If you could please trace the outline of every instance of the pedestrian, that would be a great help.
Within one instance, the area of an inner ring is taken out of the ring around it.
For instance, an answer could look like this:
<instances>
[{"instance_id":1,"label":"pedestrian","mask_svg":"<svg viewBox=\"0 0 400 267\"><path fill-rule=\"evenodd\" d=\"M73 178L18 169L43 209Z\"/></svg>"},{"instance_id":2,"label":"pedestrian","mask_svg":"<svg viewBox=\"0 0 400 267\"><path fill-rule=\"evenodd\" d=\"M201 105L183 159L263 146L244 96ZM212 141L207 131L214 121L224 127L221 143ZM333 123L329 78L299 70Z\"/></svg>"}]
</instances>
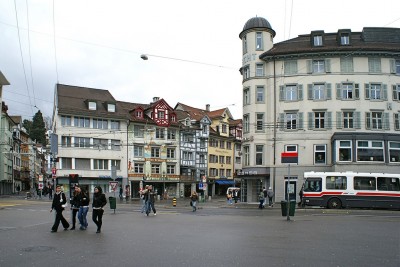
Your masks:
<instances>
[{"instance_id":1,"label":"pedestrian","mask_svg":"<svg viewBox=\"0 0 400 267\"><path fill-rule=\"evenodd\" d=\"M194 212L197 210L197 206L198 196L196 192L197 191L193 191L190 197L191 201L191 205L193 209L193 213Z\"/></svg>"},{"instance_id":2,"label":"pedestrian","mask_svg":"<svg viewBox=\"0 0 400 267\"><path fill-rule=\"evenodd\" d=\"M148 185L146 185L144 190L143 187L139 192L141 201L142 203L141 213L144 213L146 210L146 198L145 200L147 189L148 189Z\"/></svg>"},{"instance_id":3,"label":"pedestrian","mask_svg":"<svg viewBox=\"0 0 400 267\"><path fill-rule=\"evenodd\" d=\"M76 217L79 210L81 191L80 187L77 185L75 185L73 194L71 199L70 200L71 207L72 213L72 228L71 226L70 230L75 230L76 222Z\"/></svg>"},{"instance_id":4,"label":"pedestrian","mask_svg":"<svg viewBox=\"0 0 400 267\"><path fill-rule=\"evenodd\" d=\"M229 190L227 196L227 200L228 204L230 204L231 206L232 202L232 191Z\"/></svg>"},{"instance_id":5,"label":"pedestrian","mask_svg":"<svg viewBox=\"0 0 400 267\"><path fill-rule=\"evenodd\" d=\"M274 192L270 186L269 189L267 191L267 195L269 202L269 207L273 207L273 202Z\"/></svg>"},{"instance_id":6,"label":"pedestrian","mask_svg":"<svg viewBox=\"0 0 400 267\"><path fill-rule=\"evenodd\" d=\"M129 185L126 185L125 196L126 194L126 201L128 202L129 199L130 201L130 189Z\"/></svg>"},{"instance_id":7,"label":"pedestrian","mask_svg":"<svg viewBox=\"0 0 400 267\"><path fill-rule=\"evenodd\" d=\"M63 207L67 202L65 194L61 191L61 186L57 184L55 195L53 199L51 208L50 213L54 210L56 211L55 221L51 229L51 233L57 232L59 224L61 222L64 228L64 230L68 230L69 226L69 225L68 221L64 218L62 213L64 209L64 207Z\"/></svg>"},{"instance_id":8,"label":"pedestrian","mask_svg":"<svg viewBox=\"0 0 400 267\"><path fill-rule=\"evenodd\" d=\"M152 189L152 186L149 186L146 195L147 193L147 201L146 214L148 217L151 210L152 210L155 216L156 214L156 210L154 205L155 201L155 194Z\"/></svg>"},{"instance_id":9,"label":"pedestrian","mask_svg":"<svg viewBox=\"0 0 400 267\"><path fill-rule=\"evenodd\" d=\"M264 198L263 207L267 206L266 205L267 197L267 190L264 186L263 189Z\"/></svg>"},{"instance_id":10,"label":"pedestrian","mask_svg":"<svg viewBox=\"0 0 400 267\"><path fill-rule=\"evenodd\" d=\"M52 185L48 185L48 189L49 199L51 200L53 197L53 192Z\"/></svg>"},{"instance_id":11,"label":"pedestrian","mask_svg":"<svg viewBox=\"0 0 400 267\"><path fill-rule=\"evenodd\" d=\"M238 189L234 190L233 196L234 194L234 201L236 205L238 201L238 191L239 191Z\"/></svg>"},{"instance_id":12,"label":"pedestrian","mask_svg":"<svg viewBox=\"0 0 400 267\"><path fill-rule=\"evenodd\" d=\"M264 208L263 204L265 199L263 190L261 190L259 194L259 209L263 209Z\"/></svg>"},{"instance_id":13,"label":"pedestrian","mask_svg":"<svg viewBox=\"0 0 400 267\"><path fill-rule=\"evenodd\" d=\"M304 207L303 199L304 185L303 185L300 190L299 192L300 202L298 204L299 207Z\"/></svg>"},{"instance_id":14,"label":"pedestrian","mask_svg":"<svg viewBox=\"0 0 400 267\"><path fill-rule=\"evenodd\" d=\"M104 211L103 208L107 203L107 201L105 195L102 191L102 189L100 186L96 186L94 190L93 198L92 203L93 212L92 213L92 219L95 224L96 224L97 228L96 234L101 232L102 223L102 219Z\"/></svg>"},{"instance_id":15,"label":"pedestrian","mask_svg":"<svg viewBox=\"0 0 400 267\"><path fill-rule=\"evenodd\" d=\"M81 192L79 198L80 201L79 206L78 218L81 226L80 225L80 230L86 230L88 226L87 217L87 215L89 208L90 199L88 194L85 190L81 189Z\"/></svg>"},{"instance_id":16,"label":"pedestrian","mask_svg":"<svg viewBox=\"0 0 400 267\"><path fill-rule=\"evenodd\" d=\"M16 187L17 191L18 196L19 195L20 189L21 189L19 184L18 186L17 184L17 189Z\"/></svg>"},{"instance_id":17,"label":"pedestrian","mask_svg":"<svg viewBox=\"0 0 400 267\"><path fill-rule=\"evenodd\" d=\"M123 200L123 191L122 184L119 188L119 196L120 200Z\"/></svg>"}]
</instances>

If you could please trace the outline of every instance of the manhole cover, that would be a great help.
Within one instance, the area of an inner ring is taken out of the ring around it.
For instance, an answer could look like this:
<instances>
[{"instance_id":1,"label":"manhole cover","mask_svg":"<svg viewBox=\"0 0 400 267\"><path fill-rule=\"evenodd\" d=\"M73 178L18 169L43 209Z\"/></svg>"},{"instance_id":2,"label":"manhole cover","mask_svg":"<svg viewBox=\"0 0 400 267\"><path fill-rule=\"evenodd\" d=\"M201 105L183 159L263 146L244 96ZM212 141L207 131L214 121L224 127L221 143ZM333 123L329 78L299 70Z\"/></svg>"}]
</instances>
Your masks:
<instances>
[{"instance_id":1,"label":"manhole cover","mask_svg":"<svg viewBox=\"0 0 400 267\"><path fill-rule=\"evenodd\" d=\"M47 246L33 246L35 247L31 247L23 248L22 251L29 252L44 252L49 251L54 249L53 247Z\"/></svg>"}]
</instances>

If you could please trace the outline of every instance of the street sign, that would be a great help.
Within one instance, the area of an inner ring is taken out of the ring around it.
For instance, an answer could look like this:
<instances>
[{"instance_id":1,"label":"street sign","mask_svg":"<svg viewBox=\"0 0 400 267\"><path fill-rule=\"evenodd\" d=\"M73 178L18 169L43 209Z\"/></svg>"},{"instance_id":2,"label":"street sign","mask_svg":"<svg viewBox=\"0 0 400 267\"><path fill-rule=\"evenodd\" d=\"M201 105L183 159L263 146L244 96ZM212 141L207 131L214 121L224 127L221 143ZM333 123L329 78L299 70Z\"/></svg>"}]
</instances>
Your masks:
<instances>
[{"instance_id":1,"label":"street sign","mask_svg":"<svg viewBox=\"0 0 400 267\"><path fill-rule=\"evenodd\" d=\"M202 177L202 182L205 183L207 182L206 176L204 174Z\"/></svg>"},{"instance_id":2,"label":"street sign","mask_svg":"<svg viewBox=\"0 0 400 267\"><path fill-rule=\"evenodd\" d=\"M207 189L207 184L205 184L207 183L203 184L203 191L206 191Z\"/></svg>"},{"instance_id":3,"label":"street sign","mask_svg":"<svg viewBox=\"0 0 400 267\"><path fill-rule=\"evenodd\" d=\"M55 176L57 171L57 170L54 166L52 169L52 175Z\"/></svg>"},{"instance_id":4,"label":"street sign","mask_svg":"<svg viewBox=\"0 0 400 267\"><path fill-rule=\"evenodd\" d=\"M43 188L43 182L39 182L38 185L38 187L41 191Z\"/></svg>"},{"instance_id":5,"label":"street sign","mask_svg":"<svg viewBox=\"0 0 400 267\"><path fill-rule=\"evenodd\" d=\"M285 152L281 153L281 163L298 163L298 153L296 152Z\"/></svg>"},{"instance_id":6,"label":"street sign","mask_svg":"<svg viewBox=\"0 0 400 267\"><path fill-rule=\"evenodd\" d=\"M114 181L111 182L110 180L109 184L113 192L115 192L118 186L118 182Z\"/></svg>"},{"instance_id":7,"label":"street sign","mask_svg":"<svg viewBox=\"0 0 400 267\"><path fill-rule=\"evenodd\" d=\"M202 190L203 188L203 183L199 183L199 189Z\"/></svg>"}]
</instances>

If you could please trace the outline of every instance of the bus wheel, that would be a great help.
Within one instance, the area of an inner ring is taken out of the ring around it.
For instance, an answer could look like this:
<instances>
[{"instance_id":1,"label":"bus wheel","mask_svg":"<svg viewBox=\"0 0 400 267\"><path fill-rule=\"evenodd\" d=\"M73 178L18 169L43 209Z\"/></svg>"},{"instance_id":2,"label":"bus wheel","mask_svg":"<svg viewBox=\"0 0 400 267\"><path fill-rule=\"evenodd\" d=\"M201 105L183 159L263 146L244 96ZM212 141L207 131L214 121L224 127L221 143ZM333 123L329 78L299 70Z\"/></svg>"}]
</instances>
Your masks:
<instances>
[{"instance_id":1,"label":"bus wheel","mask_svg":"<svg viewBox=\"0 0 400 267\"><path fill-rule=\"evenodd\" d=\"M328 203L328 208L331 209L339 209L343 206L342 205L341 201L337 198L333 198L329 200Z\"/></svg>"}]
</instances>

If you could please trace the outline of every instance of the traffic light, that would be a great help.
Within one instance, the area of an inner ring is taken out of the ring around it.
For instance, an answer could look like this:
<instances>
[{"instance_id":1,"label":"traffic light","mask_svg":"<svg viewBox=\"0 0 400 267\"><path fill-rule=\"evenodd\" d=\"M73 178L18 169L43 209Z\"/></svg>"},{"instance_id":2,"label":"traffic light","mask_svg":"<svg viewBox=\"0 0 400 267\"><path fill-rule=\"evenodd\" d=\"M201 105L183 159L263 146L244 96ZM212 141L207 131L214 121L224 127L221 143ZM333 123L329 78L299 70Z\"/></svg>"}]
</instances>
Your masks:
<instances>
[{"instance_id":1,"label":"traffic light","mask_svg":"<svg viewBox=\"0 0 400 267\"><path fill-rule=\"evenodd\" d=\"M70 185L71 184L78 184L79 182L79 175L77 174L69 174Z\"/></svg>"}]
</instances>

